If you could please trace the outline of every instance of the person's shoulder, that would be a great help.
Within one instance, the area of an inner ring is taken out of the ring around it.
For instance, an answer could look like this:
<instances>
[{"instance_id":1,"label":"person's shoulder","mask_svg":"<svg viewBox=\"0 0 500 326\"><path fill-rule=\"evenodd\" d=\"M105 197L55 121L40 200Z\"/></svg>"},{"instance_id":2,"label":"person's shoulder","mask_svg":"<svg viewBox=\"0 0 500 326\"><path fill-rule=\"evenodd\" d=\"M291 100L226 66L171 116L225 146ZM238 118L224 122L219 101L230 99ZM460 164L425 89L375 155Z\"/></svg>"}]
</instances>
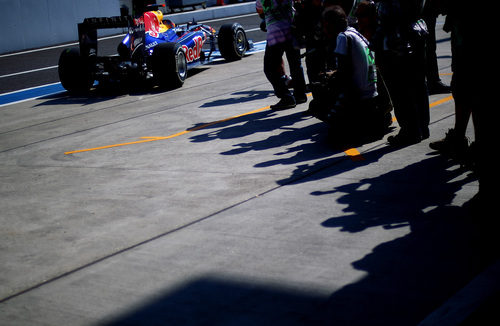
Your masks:
<instances>
[{"instance_id":1,"label":"person's shoulder","mask_svg":"<svg viewBox=\"0 0 500 326\"><path fill-rule=\"evenodd\" d=\"M348 26L344 32L341 32L350 37L353 37L357 35L358 33L356 29L351 26Z\"/></svg>"},{"instance_id":2,"label":"person's shoulder","mask_svg":"<svg viewBox=\"0 0 500 326\"><path fill-rule=\"evenodd\" d=\"M337 43L341 42L342 43L347 43L349 39L353 37L351 33L347 30L346 30L342 32L340 32L337 36Z\"/></svg>"}]
</instances>

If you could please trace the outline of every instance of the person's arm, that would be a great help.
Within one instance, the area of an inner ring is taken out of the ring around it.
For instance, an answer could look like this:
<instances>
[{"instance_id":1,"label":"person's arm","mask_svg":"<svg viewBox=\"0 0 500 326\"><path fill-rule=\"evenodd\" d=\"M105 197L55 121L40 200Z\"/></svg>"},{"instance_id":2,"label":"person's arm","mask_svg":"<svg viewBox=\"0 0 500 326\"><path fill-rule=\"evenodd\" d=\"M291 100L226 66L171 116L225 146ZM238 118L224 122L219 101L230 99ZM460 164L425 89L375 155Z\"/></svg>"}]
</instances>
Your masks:
<instances>
[{"instance_id":1,"label":"person's arm","mask_svg":"<svg viewBox=\"0 0 500 326\"><path fill-rule=\"evenodd\" d=\"M346 82L350 79L349 76L351 72L351 63L350 48L349 43L350 41L348 37L345 33L338 33L336 47L334 52L336 56L337 62L337 68L335 73L335 77L337 81L340 85L346 85Z\"/></svg>"}]
</instances>

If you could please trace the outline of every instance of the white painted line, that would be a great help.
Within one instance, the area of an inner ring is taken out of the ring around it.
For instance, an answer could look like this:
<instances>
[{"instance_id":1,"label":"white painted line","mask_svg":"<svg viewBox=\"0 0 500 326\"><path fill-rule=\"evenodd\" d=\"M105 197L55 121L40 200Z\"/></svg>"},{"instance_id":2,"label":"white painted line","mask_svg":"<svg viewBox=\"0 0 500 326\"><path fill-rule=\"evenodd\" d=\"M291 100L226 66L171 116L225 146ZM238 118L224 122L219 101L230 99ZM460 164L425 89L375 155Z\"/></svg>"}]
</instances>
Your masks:
<instances>
[{"instance_id":1,"label":"white painted line","mask_svg":"<svg viewBox=\"0 0 500 326\"><path fill-rule=\"evenodd\" d=\"M49 67L48 67L36 69L25 71L9 74L5 75L1 75L0 78L5 78L19 75L24 74L40 71L52 69L58 68L58 66L51 66Z\"/></svg>"},{"instance_id":2,"label":"white painted line","mask_svg":"<svg viewBox=\"0 0 500 326\"><path fill-rule=\"evenodd\" d=\"M79 45L79 42L73 42L75 43L70 43L53 46L35 49L18 52L7 54L0 55L0 58L19 55L33 53L42 51L47 50L61 48L71 46ZM120 34L118 35L110 36L106 37L98 38L98 40L103 40L121 37L123 37L127 34Z\"/></svg>"},{"instance_id":3,"label":"white painted line","mask_svg":"<svg viewBox=\"0 0 500 326\"><path fill-rule=\"evenodd\" d=\"M247 17L257 15L256 11L255 13L246 14L237 16L233 16L222 18L207 20L201 22L199 23L204 23L215 22L227 20L233 20L239 18Z\"/></svg>"}]
</instances>

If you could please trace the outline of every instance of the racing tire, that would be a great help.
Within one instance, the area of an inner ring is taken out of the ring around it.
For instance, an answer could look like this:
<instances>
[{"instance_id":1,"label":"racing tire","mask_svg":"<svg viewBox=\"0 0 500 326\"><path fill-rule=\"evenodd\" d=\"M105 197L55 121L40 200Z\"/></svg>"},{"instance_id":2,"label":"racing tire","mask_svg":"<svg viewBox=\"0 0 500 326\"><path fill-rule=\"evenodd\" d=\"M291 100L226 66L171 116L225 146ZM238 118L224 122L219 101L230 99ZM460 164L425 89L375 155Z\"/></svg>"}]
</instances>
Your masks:
<instances>
[{"instance_id":1,"label":"racing tire","mask_svg":"<svg viewBox=\"0 0 500 326\"><path fill-rule=\"evenodd\" d=\"M228 61L232 61L239 60L243 57L249 46L245 31L242 26L238 23L228 24L222 25L219 31L218 36L218 47L222 57Z\"/></svg>"},{"instance_id":2,"label":"racing tire","mask_svg":"<svg viewBox=\"0 0 500 326\"><path fill-rule=\"evenodd\" d=\"M91 88L93 86L94 80L88 61L80 55L80 51L78 47L74 47L65 50L61 53L58 64L58 72L60 81L63 87L70 93L77 94L87 93Z\"/></svg>"},{"instance_id":3,"label":"racing tire","mask_svg":"<svg viewBox=\"0 0 500 326\"><path fill-rule=\"evenodd\" d=\"M158 85L163 88L178 88L182 86L187 76L187 62L186 55L182 47L176 43L162 43L155 46L152 56L152 65L153 75Z\"/></svg>"}]
</instances>

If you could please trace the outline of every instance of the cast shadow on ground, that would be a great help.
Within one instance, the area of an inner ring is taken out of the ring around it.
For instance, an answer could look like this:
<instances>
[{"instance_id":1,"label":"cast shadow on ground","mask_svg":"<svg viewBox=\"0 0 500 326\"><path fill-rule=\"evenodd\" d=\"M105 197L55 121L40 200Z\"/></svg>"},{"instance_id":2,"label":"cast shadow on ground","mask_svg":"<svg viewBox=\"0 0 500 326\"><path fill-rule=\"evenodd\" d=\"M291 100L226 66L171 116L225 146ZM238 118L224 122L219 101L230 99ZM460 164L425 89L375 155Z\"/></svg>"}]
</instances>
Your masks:
<instances>
[{"instance_id":1,"label":"cast shadow on ground","mask_svg":"<svg viewBox=\"0 0 500 326\"><path fill-rule=\"evenodd\" d=\"M472 280L478 274L499 258L495 239L499 227L492 222L492 217L479 210L473 199L462 206L453 206L453 200L459 190L475 180L474 175L440 156L430 156L424 160L373 178L369 178L336 187L329 191L312 192L316 196L335 196L339 204L347 205L342 215L327 218L321 225L330 228L336 228L360 237L367 229L376 228L390 229L404 227L409 228L409 233L399 238L379 245L369 254L352 264L354 268L366 272L367 276L355 283L348 285L331 295L328 305L328 320L330 325L416 325Z\"/></svg>"},{"instance_id":2,"label":"cast shadow on ground","mask_svg":"<svg viewBox=\"0 0 500 326\"><path fill-rule=\"evenodd\" d=\"M375 149L372 149L370 157L354 162L343 153L346 149L352 148L353 144L349 143L340 143L331 138L328 125L322 122L318 121L318 123L309 125L301 128L282 127L283 131L275 134L265 139L253 142L234 144L234 149L221 153L224 155L232 155L239 154L251 151L262 151L274 148L280 148L284 149L275 154L275 158L270 160L255 164L255 168L264 168L279 165L291 165L295 167L290 176L276 181L280 185L285 185L291 183L304 182L308 182L323 178L331 177L332 175L324 175L319 172L328 168L334 165L338 165L337 168L328 170L339 174L354 169L376 162L381 157L397 149L387 146L374 144ZM357 142L356 145L361 146L370 142ZM339 165L347 160L348 164Z\"/></svg>"},{"instance_id":3,"label":"cast shadow on ground","mask_svg":"<svg viewBox=\"0 0 500 326\"><path fill-rule=\"evenodd\" d=\"M224 106L227 105L236 105L257 100L261 100L273 96L274 92L272 91L265 91L252 90L248 91L243 91L237 92L230 94L235 97L225 99L213 100L215 101L205 103L199 107L205 108L210 107Z\"/></svg>"},{"instance_id":4,"label":"cast shadow on ground","mask_svg":"<svg viewBox=\"0 0 500 326\"><path fill-rule=\"evenodd\" d=\"M189 129L193 129L204 126L200 134L190 137L190 141L198 143L216 140L235 139L242 138L254 134L272 131L278 129L293 128L293 125L305 119L300 112L293 113L289 115L280 116L275 112L271 110L262 110L262 111L246 115L214 122L206 122L198 123ZM271 147L278 146L277 144L269 143L268 146ZM222 154L234 154L226 152ZM240 145L234 145L236 148Z\"/></svg>"},{"instance_id":5,"label":"cast shadow on ground","mask_svg":"<svg viewBox=\"0 0 500 326\"><path fill-rule=\"evenodd\" d=\"M255 134L276 131L271 136L254 141L236 143L229 149L221 153L221 155L239 155L249 152L259 152L274 149L280 149L274 159L256 164L255 168L263 168L276 165L297 165L295 171L290 177L283 180L277 180L278 184L285 184L302 177L315 170L317 166L314 162L310 164L306 161L319 160L328 164L339 159L334 155L342 152L337 149L332 148L327 140L328 129L327 125L320 121L303 127L297 124L304 120L313 118L305 116L300 111L285 115L279 115L270 109L264 111L218 123L204 129L209 129L203 133L191 137L191 142L202 142L225 139L238 139Z\"/></svg>"},{"instance_id":6,"label":"cast shadow on ground","mask_svg":"<svg viewBox=\"0 0 500 326\"><path fill-rule=\"evenodd\" d=\"M322 324L323 308L327 298L307 293L249 281L234 280L210 275L191 281L172 292L157 295L156 299L142 304L137 308L107 323L102 324L109 326L141 325L146 326L156 325L209 326L216 325L253 326L258 325L291 326L299 325L308 326Z\"/></svg>"},{"instance_id":7,"label":"cast shadow on ground","mask_svg":"<svg viewBox=\"0 0 500 326\"><path fill-rule=\"evenodd\" d=\"M124 96L135 96L152 95L166 93L176 90L175 88L163 87L155 86L151 80L135 84L120 82L113 82L98 84L87 92L79 94L72 94L67 91L51 95L45 96L39 98L45 101L34 106L34 107L51 106L78 104L84 106L103 102ZM188 72L188 78L202 72L209 68L202 68L198 67Z\"/></svg>"},{"instance_id":8,"label":"cast shadow on ground","mask_svg":"<svg viewBox=\"0 0 500 326\"><path fill-rule=\"evenodd\" d=\"M232 325L239 326L269 325L284 326L305 325L309 326L324 325L349 326L382 325L386 326L417 325L499 256L490 249L494 241L492 237L498 230L484 224L484 216L478 216L472 203L455 207L452 202L458 191L474 180L474 176L439 156L433 156L401 169L334 188L330 191L315 192L311 195L327 197L332 194L343 193L337 202L348 205L345 211L350 216L328 218L322 226L339 228L359 238L369 228L380 227L391 229L395 227L409 227L409 232L405 235L377 246L366 256L352 262L352 266L367 273L365 277L336 291L329 296L321 295L305 289L298 290L216 275L208 275L189 281L172 291L158 293L151 301L143 301L129 311L103 324L110 326L121 325Z\"/></svg>"},{"instance_id":9,"label":"cast shadow on ground","mask_svg":"<svg viewBox=\"0 0 500 326\"><path fill-rule=\"evenodd\" d=\"M331 138L327 124L310 116L304 115L303 111L294 111L289 114L279 114L271 110L264 110L259 112L222 121L197 124L189 129L195 129L207 125L202 128L203 132L191 137L191 142L203 142L230 139L238 139L259 133L274 131L273 135L258 140L233 144L231 149L221 152L221 155L238 155L250 152L258 152L278 148L282 150L274 154L275 158L255 165L256 168L263 168L278 165L295 165L295 169L290 176L276 182L281 185L300 180L329 166L347 160L343 151L353 146L360 146L379 139L383 136L365 141L356 142L356 144L340 143ZM385 146L373 152L369 160L350 165L348 169L351 169L374 162L383 155L395 149ZM311 119L316 122L305 126L299 125L299 123Z\"/></svg>"}]
</instances>

